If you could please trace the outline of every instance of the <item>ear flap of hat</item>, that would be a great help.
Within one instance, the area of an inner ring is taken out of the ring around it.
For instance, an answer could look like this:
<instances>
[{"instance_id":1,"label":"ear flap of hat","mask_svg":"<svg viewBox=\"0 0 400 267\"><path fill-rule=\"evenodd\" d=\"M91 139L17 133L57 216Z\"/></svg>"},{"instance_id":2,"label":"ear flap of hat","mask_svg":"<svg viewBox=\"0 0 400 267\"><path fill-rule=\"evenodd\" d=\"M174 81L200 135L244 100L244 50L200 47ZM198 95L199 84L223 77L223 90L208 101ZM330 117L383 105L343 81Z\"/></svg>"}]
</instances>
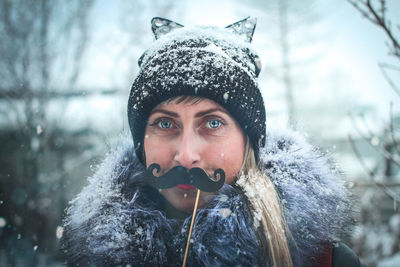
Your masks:
<instances>
[{"instance_id":1,"label":"ear flap of hat","mask_svg":"<svg viewBox=\"0 0 400 267\"><path fill-rule=\"evenodd\" d=\"M244 19L229 25L225 27L225 28L229 30L233 33L237 34L243 37L249 42L253 41L252 40L256 25L257 19L253 17L248 17Z\"/></svg>"},{"instance_id":2,"label":"ear flap of hat","mask_svg":"<svg viewBox=\"0 0 400 267\"><path fill-rule=\"evenodd\" d=\"M159 17L155 17L151 20L152 30L154 34L155 38L156 39L158 39L162 36L169 33L174 30L180 28L184 27L184 26L180 24L170 20L163 18Z\"/></svg>"}]
</instances>

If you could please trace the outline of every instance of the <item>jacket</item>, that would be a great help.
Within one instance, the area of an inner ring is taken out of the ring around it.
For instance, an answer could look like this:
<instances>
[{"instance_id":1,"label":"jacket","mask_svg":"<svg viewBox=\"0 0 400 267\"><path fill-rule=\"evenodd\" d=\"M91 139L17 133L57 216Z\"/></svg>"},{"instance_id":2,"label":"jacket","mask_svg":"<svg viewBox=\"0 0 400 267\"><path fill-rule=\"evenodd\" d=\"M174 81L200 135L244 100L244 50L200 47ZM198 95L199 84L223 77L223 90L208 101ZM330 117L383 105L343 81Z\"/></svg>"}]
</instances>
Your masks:
<instances>
[{"instance_id":1,"label":"jacket","mask_svg":"<svg viewBox=\"0 0 400 267\"><path fill-rule=\"evenodd\" d=\"M164 211L166 202L158 191L146 184L144 176L144 166L136 159L131 140L123 137L114 147L80 193L69 204L64 221L64 232L62 240L62 248L69 266L127 266L178 266L182 264L191 216L181 220L167 218ZM302 136L289 130L270 130L266 137L267 143L260 151L259 156L261 168L272 181L276 188L282 204L283 214L293 237L288 243L294 266L318 266L325 262L334 266L343 266L344 261L351 266L359 266L359 260L349 248L338 241L350 232L353 223L351 198L336 168L316 149L307 143ZM188 259L187 266L271 266L271 262L261 257L250 211L240 190L235 187L226 184L208 204L197 212Z\"/></svg>"}]
</instances>

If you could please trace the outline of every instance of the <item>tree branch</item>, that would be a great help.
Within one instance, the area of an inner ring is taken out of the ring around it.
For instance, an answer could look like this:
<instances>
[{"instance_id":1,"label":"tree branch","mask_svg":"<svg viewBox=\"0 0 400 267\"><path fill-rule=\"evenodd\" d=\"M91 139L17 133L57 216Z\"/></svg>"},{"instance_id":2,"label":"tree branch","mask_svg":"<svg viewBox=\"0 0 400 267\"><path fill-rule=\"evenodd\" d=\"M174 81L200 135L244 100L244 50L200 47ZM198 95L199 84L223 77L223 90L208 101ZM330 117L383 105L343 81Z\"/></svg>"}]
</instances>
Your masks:
<instances>
[{"instance_id":1,"label":"tree branch","mask_svg":"<svg viewBox=\"0 0 400 267\"><path fill-rule=\"evenodd\" d=\"M384 146L380 145L378 150L377 146L372 145L372 146L376 151L387 159L389 160L400 167L400 160L394 158L392 154L388 151L386 150ZM355 128L358 133L366 142L370 143L371 139L375 136L376 136L369 128L364 118L363 119L364 124L367 129L369 136L365 136L356 126L355 122L353 117L351 116L354 128Z\"/></svg>"},{"instance_id":2,"label":"tree branch","mask_svg":"<svg viewBox=\"0 0 400 267\"><path fill-rule=\"evenodd\" d=\"M350 4L356 8L362 15L374 24L380 27L385 33L390 40L392 45L393 50L391 53L400 60L400 46L399 42L394 35L390 27L391 22L385 19L386 11L386 5L385 1L380 1L380 8L377 10L373 7L370 0L362 1L358 1L359 4L364 7L364 9L359 6L355 1L351 0L347 0Z\"/></svg>"},{"instance_id":3,"label":"tree branch","mask_svg":"<svg viewBox=\"0 0 400 267\"><path fill-rule=\"evenodd\" d=\"M391 198L396 202L400 202L400 195L397 194L389 188L387 187L385 183L375 181L375 176L376 178L375 172L371 171L366 165L361 154L355 144L353 139L350 134L349 136L348 134L348 139L350 144L352 148L362 167L367 174L370 179L376 187L380 189ZM357 186L357 183L355 183L354 186Z\"/></svg>"},{"instance_id":4,"label":"tree branch","mask_svg":"<svg viewBox=\"0 0 400 267\"><path fill-rule=\"evenodd\" d=\"M397 94L400 98L400 91L399 89L390 77L386 71L386 69L391 69L396 71L400 71L400 68L396 66L391 65L384 63L378 63L378 65L385 79L389 84L391 87Z\"/></svg>"}]
</instances>

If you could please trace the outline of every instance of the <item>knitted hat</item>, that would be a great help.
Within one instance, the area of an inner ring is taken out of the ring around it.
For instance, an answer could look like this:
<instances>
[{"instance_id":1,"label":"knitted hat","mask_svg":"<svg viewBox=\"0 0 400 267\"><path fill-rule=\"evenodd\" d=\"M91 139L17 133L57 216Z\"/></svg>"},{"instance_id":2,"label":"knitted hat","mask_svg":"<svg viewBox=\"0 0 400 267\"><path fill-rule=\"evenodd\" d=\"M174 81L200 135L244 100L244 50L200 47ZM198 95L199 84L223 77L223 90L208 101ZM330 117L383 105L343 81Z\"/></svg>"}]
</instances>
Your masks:
<instances>
[{"instance_id":1,"label":"knitted hat","mask_svg":"<svg viewBox=\"0 0 400 267\"><path fill-rule=\"evenodd\" d=\"M260 71L261 66L258 55L251 49L250 44L255 27L256 19L248 18L230 25L223 29L214 27L199 27L187 28L172 21L160 18L152 18L152 28L157 40L153 44L139 59L140 71L132 86L128 102L128 119L135 146L135 150L138 158L142 163L144 133L149 116L154 107L166 100L179 96L197 96L211 99L226 109L239 124L244 132L248 135L254 149L258 152L258 147L265 145L265 109L262 96L256 80Z\"/></svg>"}]
</instances>

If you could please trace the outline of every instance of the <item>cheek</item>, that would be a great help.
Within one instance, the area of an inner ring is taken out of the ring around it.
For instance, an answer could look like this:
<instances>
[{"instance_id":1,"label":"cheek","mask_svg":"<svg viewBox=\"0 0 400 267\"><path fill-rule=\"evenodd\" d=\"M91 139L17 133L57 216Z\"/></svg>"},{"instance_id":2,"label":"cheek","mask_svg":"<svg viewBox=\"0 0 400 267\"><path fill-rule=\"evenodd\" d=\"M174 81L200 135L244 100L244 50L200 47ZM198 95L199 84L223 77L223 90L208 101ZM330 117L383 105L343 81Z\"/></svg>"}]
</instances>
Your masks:
<instances>
[{"instance_id":1,"label":"cheek","mask_svg":"<svg viewBox=\"0 0 400 267\"><path fill-rule=\"evenodd\" d=\"M240 135L238 138L234 138L224 139L224 141L217 144L210 146L208 155L207 162L212 165L213 169L218 168L222 168L226 175L226 183L231 184L234 180L242 165L244 156L244 143L243 139Z\"/></svg>"},{"instance_id":2,"label":"cheek","mask_svg":"<svg viewBox=\"0 0 400 267\"><path fill-rule=\"evenodd\" d=\"M147 168L150 164L155 163L159 164L163 168L168 167L171 161L172 161L173 155L171 146L163 142L158 138L153 136L146 135L144 142L144 147L146 163Z\"/></svg>"}]
</instances>

